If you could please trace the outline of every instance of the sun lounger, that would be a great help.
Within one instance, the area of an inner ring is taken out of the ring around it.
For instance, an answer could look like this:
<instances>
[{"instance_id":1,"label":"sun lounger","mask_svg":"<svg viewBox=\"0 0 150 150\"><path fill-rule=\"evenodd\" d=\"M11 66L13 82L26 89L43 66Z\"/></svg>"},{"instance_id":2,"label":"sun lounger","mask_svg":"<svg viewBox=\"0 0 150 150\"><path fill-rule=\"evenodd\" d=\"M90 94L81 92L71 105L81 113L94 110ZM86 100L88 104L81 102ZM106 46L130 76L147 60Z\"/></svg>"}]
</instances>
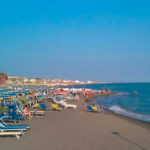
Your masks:
<instances>
[{"instance_id":1,"label":"sun lounger","mask_svg":"<svg viewBox=\"0 0 150 150\"><path fill-rule=\"evenodd\" d=\"M71 104L69 104L65 102L66 103L64 103L61 105L65 107L65 109L70 108L76 109L77 107L77 105Z\"/></svg>"},{"instance_id":2,"label":"sun lounger","mask_svg":"<svg viewBox=\"0 0 150 150\"><path fill-rule=\"evenodd\" d=\"M15 137L19 140L21 135L24 134L20 131L5 131L0 129L0 136L17 136Z\"/></svg>"},{"instance_id":3,"label":"sun lounger","mask_svg":"<svg viewBox=\"0 0 150 150\"><path fill-rule=\"evenodd\" d=\"M98 112L103 111L98 105L90 106L92 105L87 105L86 109L88 110L86 111L93 112Z\"/></svg>"},{"instance_id":4,"label":"sun lounger","mask_svg":"<svg viewBox=\"0 0 150 150\"><path fill-rule=\"evenodd\" d=\"M0 130L7 131L23 131L21 132L27 131L28 128L24 126L18 126L12 125L14 126L9 126L5 125L7 126L3 125L0 121Z\"/></svg>"},{"instance_id":5,"label":"sun lounger","mask_svg":"<svg viewBox=\"0 0 150 150\"><path fill-rule=\"evenodd\" d=\"M30 112L32 116L36 115L36 111L34 110L30 110Z\"/></svg>"},{"instance_id":6,"label":"sun lounger","mask_svg":"<svg viewBox=\"0 0 150 150\"><path fill-rule=\"evenodd\" d=\"M91 108L93 107L89 105L86 107L87 111L94 112L93 108Z\"/></svg>"},{"instance_id":7,"label":"sun lounger","mask_svg":"<svg viewBox=\"0 0 150 150\"><path fill-rule=\"evenodd\" d=\"M60 111L63 109L59 107L58 104L53 103L52 105L51 103L51 107L52 109L58 111L56 110Z\"/></svg>"},{"instance_id":8,"label":"sun lounger","mask_svg":"<svg viewBox=\"0 0 150 150\"><path fill-rule=\"evenodd\" d=\"M21 115L17 114L15 110L13 111L9 111L8 113L8 117L5 117L4 120L10 122L19 122L24 119L26 119L26 117Z\"/></svg>"},{"instance_id":9,"label":"sun lounger","mask_svg":"<svg viewBox=\"0 0 150 150\"><path fill-rule=\"evenodd\" d=\"M33 109L38 109L39 107L39 103L35 103L33 106Z\"/></svg>"},{"instance_id":10,"label":"sun lounger","mask_svg":"<svg viewBox=\"0 0 150 150\"><path fill-rule=\"evenodd\" d=\"M21 127L2 127L4 128L0 127L0 131L21 131L22 135L23 134L27 131L27 128L23 127L25 128Z\"/></svg>"},{"instance_id":11,"label":"sun lounger","mask_svg":"<svg viewBox=\"0 0 150 150\"><path fill-rule=\"evenodd\" d=\"M21 123L21 120L16 118L7 117L3 119L4 121L8 122L12 122L17 123L17 122Z\"/></svg>"},{"instance_id":12,"label":"sun lounger","mask_svg":"<svg viewBox=\"0 0 150 150\"><path fill-rule=\"evenodd\" d=\"M47 104L41 103L40 102L39 107L41 110L50 110L53 109L49 107L49 108L45 105Z\"/></svg>"},{"instance_id":13,"label":"sun lounger","mask_svg":"<svg viewBox=\"0 0 150 150\"><path fill-rule=\"evenodd\" d=\"M16 124L14 125L7 125L4 121L0 120L0 127L14 128L24 128L29 129L31 127L28 125L19 125L21 124L17 125Z\"/></svg>"},{"instance_id":14,"label":"sun lounger","mask_svg":"<svg viewBox=\"0 0 150 150\"><path fill-rule=\"evenodd\" d=\"M34 110L30 111L32 115L39 116L44 116L45 115L45 111L43 111L47 109L47 108L46 104L44 107L43 103L35 103L33 107L31 107L35 110L33 111ZM42 110L39 110L40 109Z\"/></svg>"},{"instance_id":15,"label":"sun lounger","mask_svg":"<svg viewBox=\"0 0 150 150\"><path fill-rule=\"evenodd\" d=\"M56 103L64 107L65 109L70 108L76 109L77 107L77 105L71 104L69 104L62 100L58 101L55 100Z\"/></svg>"},{"instance_id":16,"label":"sun lounger","mask_svg":"<svg viewBox=\"0 0 150 150\"><path fill-rule=\"evenodd\" d=\"M41 110L37 110L36 112L35 110L35 115L38 116L44 116L45 115L45 111Z\"/></svg>"}]
</instances>

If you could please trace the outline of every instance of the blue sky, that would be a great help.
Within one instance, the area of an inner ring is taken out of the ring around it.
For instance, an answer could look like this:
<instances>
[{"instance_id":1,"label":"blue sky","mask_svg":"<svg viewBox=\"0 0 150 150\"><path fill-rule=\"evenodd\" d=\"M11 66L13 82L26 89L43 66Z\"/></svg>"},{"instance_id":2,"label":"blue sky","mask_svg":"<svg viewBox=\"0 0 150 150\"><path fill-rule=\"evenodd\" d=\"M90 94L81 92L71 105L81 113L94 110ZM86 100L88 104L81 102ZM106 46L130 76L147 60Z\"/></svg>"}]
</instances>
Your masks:
<instances>
[{"instance_id":1,"label":"blue sky","mask_svg":"<svg viewBox=\"0 0 150 150\"><path fill-rule=\"evenodd\" d=\"M149 10L150 1L132 0L121 1L119 0L48 0L37 1L29 0L22 1L18 0L7 0L5 1L0 1L0 71L7 73L9 75L26 77L59 78L84 80L85 81L90 80L120 82L150 82L150 8Z\"/></svg>"}]
</instances>

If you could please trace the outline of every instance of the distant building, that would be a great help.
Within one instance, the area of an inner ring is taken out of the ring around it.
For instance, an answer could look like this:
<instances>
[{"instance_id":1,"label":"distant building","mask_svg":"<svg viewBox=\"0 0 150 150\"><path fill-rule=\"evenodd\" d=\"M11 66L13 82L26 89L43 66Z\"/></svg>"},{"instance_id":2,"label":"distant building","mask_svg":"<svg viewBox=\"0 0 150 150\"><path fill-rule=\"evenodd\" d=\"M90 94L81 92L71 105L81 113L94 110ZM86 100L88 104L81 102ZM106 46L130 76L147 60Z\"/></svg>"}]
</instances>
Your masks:
<instances>
[{"instance_id":1,"label":"distant building","mask_svg":"<svg viewBox=\"0 0 150 150\"><path fill-rule=\"evenodd\" d=\"M93 81L83 82L82 82L78 80L72 81L73 80L59 79L55 79L51 80L47 78L48 79L34 78L27 78L25 77L23 78L15 76L16 77L10 77L9 75L7 82L7 84L18 85L39 85L54 86L61 86L76 85L81 84L94 83Z\"/></svg>"}]
</instances>

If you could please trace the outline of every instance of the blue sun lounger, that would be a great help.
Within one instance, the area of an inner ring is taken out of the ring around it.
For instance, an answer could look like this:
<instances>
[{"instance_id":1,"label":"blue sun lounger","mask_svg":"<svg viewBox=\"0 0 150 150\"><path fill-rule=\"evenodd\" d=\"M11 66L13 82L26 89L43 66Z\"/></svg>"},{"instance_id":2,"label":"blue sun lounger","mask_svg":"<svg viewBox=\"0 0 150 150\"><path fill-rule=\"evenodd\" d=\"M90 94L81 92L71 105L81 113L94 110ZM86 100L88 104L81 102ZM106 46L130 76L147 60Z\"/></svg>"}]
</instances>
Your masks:
<instances>
[{"instance_id":1,"label":"blue sun lounger","mask_svg":"<svg viewBox=\"0 0 150 150\"><path fill-rule=\"evenodd\" d=\"M28 125L15 125L17 124L13 125L7 125L4 121L0 120L0 127L14 128L22 128L29 129L31 127Z\"/></svg>"},{"instance_id":2,"label":"blue sun lounger","mask_svg":"<svg viewBox=\"0 0 150 150\"><path fill-rule=\"evenodd\" d=\"M23 129L20 125L20 127L12 125L13 126L5 124L2 120L5 116L4 115L0 115L0 136L16 136L17 139L20 139L20 136L24 134L28 127L23 127Z\"/></svg>"},{"instance_id":3,"label":"blue sun lounger","mask_svg":"<svg viewBox=\"0 0 150 150\"><path fill-rule=\"evenodd\" d=\"M43 103L39 103L39 108L42 110L52 110L52 108L45 106L47 105Z\"/></svg>"},{"instance_id":4,"label":"blue sun lounger","mask_svg":"<svg viewBox=\"0 0 150 150\"><path fill-rule=\"evenodd\" d=\"M4 121L13 122L20 122L22 120L26 119L25 116L24 116L17 114L15 110L11 111L8 111L8 117L6 117L3 119Z\"/></svg>"},{"instance_id":5,"label":"blue sun lounger","mask_svg":"<svg viewBox=\"0 0 150 150\"><path fill-rule=\"evenodd\" d=\"M0 121L0 131L23 131L21 132L27 131L27 127L15 126L15 125L11 127L12 126L7 126L3 125Z\"/></svg>"},{"instance_id":6,"label":"blue sun lounger","mask_svg":"<svg viewBox=\"0 0 150 150\"><path fill-rule=\"evenodd\" d=\"M93 106L97 108L95 109L93 109L91 105L87 105L86 109L88 110L86 111L93 112L97 112L104 111L97 105Z\"/></svg>"},{"instance_id":7,"label":"blue sun lounger","mask_svg":"<svg viewBox=\"0 0 150 150\"><path fill-rule=\"evenodd\" d=\"M30 126L28 125L7 125L3 120L6 116L2 114L0 116L0 129L5 129L3 130L8 129L12 129L13 130L17 129L25 131L26 130L30 128Z\"/></svg>"}]
</instances>

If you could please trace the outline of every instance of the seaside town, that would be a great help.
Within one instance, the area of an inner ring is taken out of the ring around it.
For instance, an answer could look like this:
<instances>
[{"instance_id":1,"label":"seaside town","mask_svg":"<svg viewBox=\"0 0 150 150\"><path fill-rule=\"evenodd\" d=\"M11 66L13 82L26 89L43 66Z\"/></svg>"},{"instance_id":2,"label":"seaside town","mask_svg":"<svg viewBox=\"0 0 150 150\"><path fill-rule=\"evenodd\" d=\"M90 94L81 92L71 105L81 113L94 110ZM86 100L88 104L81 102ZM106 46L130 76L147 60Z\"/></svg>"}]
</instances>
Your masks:
<instances>
[{"instance_id":1,"label":"seaside town","mask_svg":"<svg viewBox=\"0 0 150 150\"><path fill-rule=\"evenodd\" d=\"M23 78L15 76L8 76L8 81L7 79L6 84L11 85L35 85L40 86L38 85L54 86L65 86L74 85L89 84L95 84L99 82L92 81L82 82L84 81L75 80L75 81L63 79L51 79L45 78L47 79L37 78L25 78L25 77Z\"/></svg>"}]
</instances>

